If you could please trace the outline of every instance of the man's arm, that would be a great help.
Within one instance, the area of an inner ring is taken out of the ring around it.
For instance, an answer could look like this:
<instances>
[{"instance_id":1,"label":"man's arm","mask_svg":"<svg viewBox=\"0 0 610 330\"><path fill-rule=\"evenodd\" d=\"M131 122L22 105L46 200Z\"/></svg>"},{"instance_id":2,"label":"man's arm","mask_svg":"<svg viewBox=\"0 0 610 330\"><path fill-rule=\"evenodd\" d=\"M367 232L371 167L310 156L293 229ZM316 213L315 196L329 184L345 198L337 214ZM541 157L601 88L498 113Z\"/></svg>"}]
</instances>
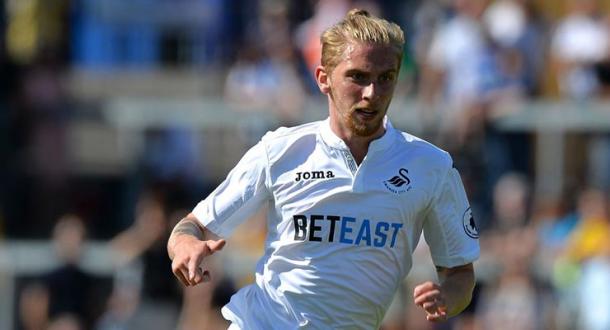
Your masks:
<instances>
[{"instance_id":1,"label":"man's arm","mask_svg":"<svg viewBox=\"0 0 610 330\"><path fill-rule=\"evenodd\" d=\"M226 243L224 239L206 239L213 234L206 230L199 222L195 216L191 213L179 222L175 226L168 240L167 248L169 257L172 261L172 270L175 276L186 286L193 286L210 280L210 275L208 270L203 270L200 266L204 258L222 249Z\"/></svg>"},{"instance_id":2,"label":"man's arm","mask_svg":"<svg viewBox=\"0 0 610 330\"><path fill-rule=\"evenodd\" d=\"M437 267L437 273L439 278L440 284L429 281L416 286L414 290L414 303L426 311L428 320L433 322L444 321L462 312L470 303L475 283L475 277L472 263L452 268Z\"/></svg>"}]
</instances>

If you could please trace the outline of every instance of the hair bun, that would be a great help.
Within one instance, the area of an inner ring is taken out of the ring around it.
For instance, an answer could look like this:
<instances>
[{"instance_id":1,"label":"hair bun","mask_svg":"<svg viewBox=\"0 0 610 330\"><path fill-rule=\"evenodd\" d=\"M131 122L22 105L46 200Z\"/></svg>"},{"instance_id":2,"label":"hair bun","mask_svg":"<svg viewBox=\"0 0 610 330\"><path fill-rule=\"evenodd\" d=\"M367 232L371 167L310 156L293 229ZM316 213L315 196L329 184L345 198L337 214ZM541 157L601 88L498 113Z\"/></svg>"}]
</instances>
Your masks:
<instances>
[{"instance_id":1,"label":"hair bun","mask_svg":"<svg viewBox=\"0 0 610 330\"><path fill-rule=\"evenodd\" d=\"M355 9L351 9L347 14L347 18L351 18L355 16L361 16L370 17L370 15L368 11L363 9L353 8Z\"/></svg>"}]
</instances>

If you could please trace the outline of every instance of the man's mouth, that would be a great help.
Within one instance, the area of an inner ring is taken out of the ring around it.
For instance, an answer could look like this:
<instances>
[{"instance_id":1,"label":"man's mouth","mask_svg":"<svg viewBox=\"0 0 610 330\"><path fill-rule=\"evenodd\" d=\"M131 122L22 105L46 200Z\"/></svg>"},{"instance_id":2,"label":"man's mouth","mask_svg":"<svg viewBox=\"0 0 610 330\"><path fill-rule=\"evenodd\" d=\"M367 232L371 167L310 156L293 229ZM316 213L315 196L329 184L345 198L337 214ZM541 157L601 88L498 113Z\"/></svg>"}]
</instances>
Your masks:
<instances>
[{"instance_id":1,"label":"man's mouth","mask_svg":"<svg viewBox=\"0 0 610 330\"><path fill-rule=\"evenodd\" d=\"M356 108L354 112L361 117L366 118L374 118L377 114L378 112L375 110L368 108Z\"/></svg>"}]
</instances>

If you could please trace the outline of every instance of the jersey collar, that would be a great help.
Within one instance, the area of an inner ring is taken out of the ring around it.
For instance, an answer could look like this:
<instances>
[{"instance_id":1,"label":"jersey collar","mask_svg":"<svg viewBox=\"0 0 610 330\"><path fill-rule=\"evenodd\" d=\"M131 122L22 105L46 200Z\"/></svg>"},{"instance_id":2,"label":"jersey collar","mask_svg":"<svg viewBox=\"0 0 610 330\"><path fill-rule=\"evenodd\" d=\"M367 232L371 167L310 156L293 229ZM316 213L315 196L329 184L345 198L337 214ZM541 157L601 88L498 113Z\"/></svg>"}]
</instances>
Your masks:
<instances>
[{"instance_id":1,"label":"jersey collar","mask_svg":"<svg viewBox=\"0 0 610 330\"><path fill-rule=\"evenodd\" d=\"M388 148L393 144L395 137L396 131L393 127L387 116L385 116L383 122L386 131L385 131L384 135L377 139L372 141L369 147L369 153L376 151L384 150ZM349 149L343 140L336 135L332 130L330 126L330 118L328 118L321 122L320 134L324 142L331 147L338 149L347 150Z\"/></svg>"}]
</instances>

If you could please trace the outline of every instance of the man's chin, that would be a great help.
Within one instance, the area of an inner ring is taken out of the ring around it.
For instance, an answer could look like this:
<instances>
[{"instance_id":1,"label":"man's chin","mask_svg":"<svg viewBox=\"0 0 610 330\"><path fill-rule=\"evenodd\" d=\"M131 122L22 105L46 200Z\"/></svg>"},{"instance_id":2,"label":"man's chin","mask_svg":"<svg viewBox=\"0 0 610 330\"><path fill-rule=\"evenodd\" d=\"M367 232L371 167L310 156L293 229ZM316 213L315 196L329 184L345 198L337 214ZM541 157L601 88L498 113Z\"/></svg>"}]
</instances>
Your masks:
<instances>
[{"instance_id":1,"label":"man's chin","mask_svg":"<svg viewBox=\"0 0 610 330\"><path fill-rule=\"evenodd\" d=\"M381 123L369 124L370 125L353 123L351 126L353 134L360 137L369 137L373 136L379 132L381 127Z\"/></svg>"}]
</instances>

